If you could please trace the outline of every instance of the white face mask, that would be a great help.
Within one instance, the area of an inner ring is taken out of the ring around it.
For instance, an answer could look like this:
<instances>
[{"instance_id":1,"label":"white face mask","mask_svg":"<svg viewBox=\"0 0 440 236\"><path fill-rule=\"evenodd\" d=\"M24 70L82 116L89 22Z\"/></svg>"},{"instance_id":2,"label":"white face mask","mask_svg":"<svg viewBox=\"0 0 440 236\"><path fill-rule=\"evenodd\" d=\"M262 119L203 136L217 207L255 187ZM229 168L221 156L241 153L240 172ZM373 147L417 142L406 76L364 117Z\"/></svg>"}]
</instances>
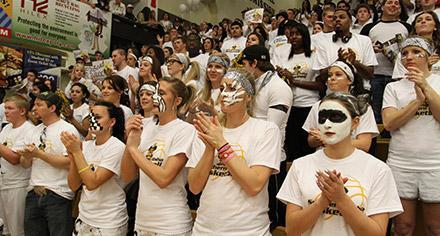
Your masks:
<instances>
[{"instance_id":1,"label":"white face mask","mask_svg":"<svg viewBox=\"0 0 440 236\"><path fill-rule=\"evenodd\" d=\"M318 127L323 138L325 143L332 145L338 143L347 137L351 135L351 130L352 120L349 112L343 105L338 102L334 101L324 101L319 107L318 123Z\"/></svg>"},{"instance_id":2,"label":"white face mask","mask_svg":"<svg viewBox=\"0 0 440 236\"><path fill-rule=\"evenodd\" d=\"M243 100L242 94L243 96L245 93L244 89L243 88L240 84L240 83L235 80L234 80L230 87L234 90L232 91L226 91L227 84L224 84L224 88L226 88L221 92L222 102L227 106L229 106L234 104Z\"/></svg>"}]
</instances>

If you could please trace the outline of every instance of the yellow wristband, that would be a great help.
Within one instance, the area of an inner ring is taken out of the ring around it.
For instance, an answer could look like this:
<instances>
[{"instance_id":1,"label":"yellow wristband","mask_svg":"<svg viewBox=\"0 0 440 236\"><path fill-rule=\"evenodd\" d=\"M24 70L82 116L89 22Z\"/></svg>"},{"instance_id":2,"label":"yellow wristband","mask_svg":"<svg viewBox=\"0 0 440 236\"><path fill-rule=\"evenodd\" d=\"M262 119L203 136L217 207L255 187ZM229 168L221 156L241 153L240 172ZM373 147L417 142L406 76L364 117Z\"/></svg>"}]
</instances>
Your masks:
<instances>
[{"instance_id":1,"label":"yellow wristband","mask_svg":"<svg viewBox=\"0 0 440 236\"><path fill-rule=\"evenodd\" d=\"M87 166L83 168L78 171L78 174L80 174L90 168L90 165Z\"/></svg>"}]
</instances>

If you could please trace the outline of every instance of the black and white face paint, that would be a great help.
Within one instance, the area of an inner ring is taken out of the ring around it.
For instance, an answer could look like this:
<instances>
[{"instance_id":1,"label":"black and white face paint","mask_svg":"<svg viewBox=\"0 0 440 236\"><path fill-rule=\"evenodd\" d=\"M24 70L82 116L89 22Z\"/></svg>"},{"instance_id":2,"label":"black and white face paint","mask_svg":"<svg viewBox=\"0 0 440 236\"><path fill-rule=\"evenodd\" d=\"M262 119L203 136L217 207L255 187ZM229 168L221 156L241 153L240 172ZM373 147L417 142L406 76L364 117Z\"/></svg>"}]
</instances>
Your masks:
<instances>
[{"instance_id":1,"label":"black and white face paint","mask_svg":"<svg viewBox=\"0 0 440 236\"><path fill-rule=\"evenodd\" d=\"M164 112L166 109L166 105L164 99L160 96L159 91L159 83L158 83L155 88L155 89L154 93L152 97L153 103L154 106L158 107L159 111L160 112Z\"/></svg>"},{"instance_id":2,"label":"black and white face paint","mask_svg":"<svg viewBox=\"0 0 440 236\"><path fill-rule=\"evenodd\" d=\"M224 87L225 89L221 92L222 102L227 106L229 106L241 101L243 101L243 95L245 94L245 90L237 80L234 80L229 88L228 87L224 82Z\"/></svg>"},{"instance_id":3,"label":"black and white face paint","mask_svg":"<svg viewBox=\"0 0 440 236\"><path fill-rule=\"evenodd\" d=\"M352 120L349 112L343 105L336 101L329 100L324 102L319 106L318 121L318 127L323 138L325 143L332 145L338 143L344 139L351 134L351 130Z\"/></svg>"},{"instance_id":4,"label":"black and white face paint","mask_svg":"<svg viewBox=\"0 0 440 236\"><path fill-rule=\"evenodd\" d=\"M89 126L92 131L99 131L103 130L103 127L101 126L93 113L92 111L90 114L90 124Z\"/></svg>"}]
</instances>

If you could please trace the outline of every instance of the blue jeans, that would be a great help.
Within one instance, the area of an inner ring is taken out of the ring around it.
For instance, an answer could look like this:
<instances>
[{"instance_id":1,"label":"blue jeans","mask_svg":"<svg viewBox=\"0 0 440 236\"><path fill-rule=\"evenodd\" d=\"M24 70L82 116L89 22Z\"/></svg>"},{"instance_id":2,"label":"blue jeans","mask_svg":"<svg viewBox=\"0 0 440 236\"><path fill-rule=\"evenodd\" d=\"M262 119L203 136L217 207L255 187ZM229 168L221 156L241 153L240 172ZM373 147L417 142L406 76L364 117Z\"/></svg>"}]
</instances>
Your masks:
<instances>
[{"instance_id":1,"label":"blue jeans","mask_svg":"<svg viewBox=\"0 0 440 236\"><path fill-rule=\"evenodd\" d=\"M71 201L48 190L46 195L41 196L37 195L33 190L28 193L26 198L24 226L25 234L27 236L42 236L46 235L61 236L71 236L73 230L72 207L72 203Z\"/></svg>"},{"instance_id":2,"label":"blue jeans","mask_svg":"<svg viewBox=\"0 0 440 236\"><path fill-rule=\"evenodd\" d=\"M384 90L387 84L393 81L391 77L392 76L380 75L374 75L374 78L370 80L372 96L372 107L374 114L377 125L382 123L381 113L383 100Z\"/></svg>"}]
</instances>

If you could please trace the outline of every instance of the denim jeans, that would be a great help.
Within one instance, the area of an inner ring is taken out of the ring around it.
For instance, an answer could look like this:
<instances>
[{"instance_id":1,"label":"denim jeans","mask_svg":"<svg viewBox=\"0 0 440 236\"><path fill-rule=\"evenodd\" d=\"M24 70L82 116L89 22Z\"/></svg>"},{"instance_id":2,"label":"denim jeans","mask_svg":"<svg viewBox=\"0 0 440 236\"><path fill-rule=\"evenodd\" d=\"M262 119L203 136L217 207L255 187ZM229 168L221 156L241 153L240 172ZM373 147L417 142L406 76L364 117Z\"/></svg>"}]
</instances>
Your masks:
<instances>
[{"instance_id":1,"label":"denim jeans","mask_svg":"<svg viewBox=\"0 0 440 236\"><path fill-rule=\"evenodd\" d=\"M392 76L380 75L374 75L374 78L370 80L372 96L372 106L375 118L377 124L381 124L382 122L381 113L383 100L384 90L387 84L393 81L391 77Z\"/></svg>"},{"instance_id":2,"label":"denim jeans","mask_svg":"<svg viewBox=\"0 0 440 236\"><path fill-rule=\"evenodd\" d=\"M61 236L71 236L73 230L72 207L72 202L69 200L56 194L48 190L46 195L41 196L37 195L33 190L28 192L26 199L25 211L24 228L26 236L42 236L46 235Z\"/></svg>"}]
</instances>

